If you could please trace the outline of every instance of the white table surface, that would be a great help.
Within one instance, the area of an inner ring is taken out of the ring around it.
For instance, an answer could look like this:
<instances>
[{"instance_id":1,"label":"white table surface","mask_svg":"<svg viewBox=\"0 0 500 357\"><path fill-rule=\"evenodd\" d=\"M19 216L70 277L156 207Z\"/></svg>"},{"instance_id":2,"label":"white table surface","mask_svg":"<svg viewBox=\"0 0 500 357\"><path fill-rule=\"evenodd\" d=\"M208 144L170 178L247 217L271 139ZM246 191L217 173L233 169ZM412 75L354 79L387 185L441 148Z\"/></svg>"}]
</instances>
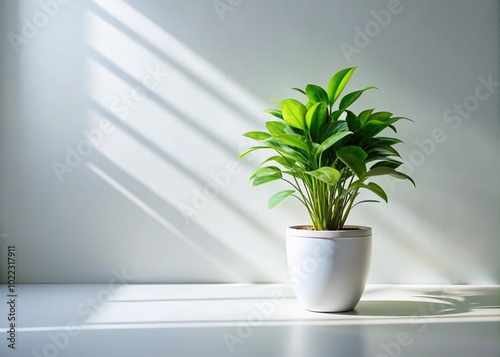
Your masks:
<instances>
[{"instance_id":1,"label":"white table surface","mask_svg":"<svg viewBox=\"0 0 500 357\"><path fill-rule=\"evenodd\" d=\"M383 357L406 356L475 356L479 357L500 356L500 286L462 286L368 285L356 310L344 313L315 313L304 310L297 301L289 285L278 284L118 285L94 284L44 285L28 284L16 286L16 350L7 347L8 294L6 285L0 285L0 356L143 356L147 357L162 356L288 356L292 357L337 356L366 356Z\"/></svg>"}]
</instances>

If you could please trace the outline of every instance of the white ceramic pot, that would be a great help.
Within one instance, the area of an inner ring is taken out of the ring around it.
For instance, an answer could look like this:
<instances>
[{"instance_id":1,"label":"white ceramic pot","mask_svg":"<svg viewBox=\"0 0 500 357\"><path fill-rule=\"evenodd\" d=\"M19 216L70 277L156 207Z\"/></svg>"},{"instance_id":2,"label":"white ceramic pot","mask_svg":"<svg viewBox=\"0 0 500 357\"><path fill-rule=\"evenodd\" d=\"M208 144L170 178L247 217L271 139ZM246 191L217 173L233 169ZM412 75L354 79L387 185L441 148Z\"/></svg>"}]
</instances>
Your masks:
<instances>
[{"instance_id":1,"label":"white ceramic pot","mask_svg":"<svg viewBox=\"0 0 500 357\"><path fill-rule=\"evenodd\" d=\"M362 226L348 227L357 229L349 229L338 231L316 231L300 228L304 226L295 226L287 228L286 239L287 255L290 280L300 303L308 310L320 312L338 312L352 310L358 303L364 290L371 260L371 228Z\"/></svg>"}]
</instances>

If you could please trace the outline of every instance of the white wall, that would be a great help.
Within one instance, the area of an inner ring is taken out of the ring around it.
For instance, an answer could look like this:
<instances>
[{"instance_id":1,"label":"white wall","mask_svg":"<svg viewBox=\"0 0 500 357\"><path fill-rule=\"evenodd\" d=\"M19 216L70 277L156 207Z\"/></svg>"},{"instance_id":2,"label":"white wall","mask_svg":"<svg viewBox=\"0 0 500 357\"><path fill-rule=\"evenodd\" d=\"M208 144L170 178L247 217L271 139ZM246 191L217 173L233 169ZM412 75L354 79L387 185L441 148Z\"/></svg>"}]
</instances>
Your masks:
<instances>
[{"instance_id":1,"label":"white wall","mask_svg":"<svg viewBox=\"0 0 500 357\"><path fill-rule=\"evenodd\" d=\"M240 134L263 127L270 98L283 99L293 94L284 88L314 83L325 85L333 73L347 66L359 65L349 89L375 84L380 90L367 93L355 109L375 107L412 118L416 123L401 123L399 132L406 145L399 148L417 184L417 190L407 183L380 182L390 194L390 204L360 206L350 221L374 227L374 246L370 283L500 283L499 163L499 1L353 1L219 1L231 5L218 14L212 1L63 1L56 7L54 1L39 0L2 1L0 164L0 279L5 283L6 245L16 245L18 282L107 282L119 271L131 282L280 282L286 269L284 227L308 221L301 207L293 200L269 212L265 202L279 185L252 189L246 178L259 161L259 156L236 165L237 153L248 144ZM14 33L26 38L13 46L8 38ZM494 82L492 93L479 85L489 79ZM68 154L70 150L91 151L79 158ZM53 165L66 165L58 180ZM91 132L95 146L89 147L85 133ZM203 199L199 192L216 192L210 199ZM440 133L440 143L432 142L433 133ZM457 105L467 106L459 117ZM180 209L192 208L190 218ZM377 25L375 11L383 25Z\"/></svg>"}]
</instances>

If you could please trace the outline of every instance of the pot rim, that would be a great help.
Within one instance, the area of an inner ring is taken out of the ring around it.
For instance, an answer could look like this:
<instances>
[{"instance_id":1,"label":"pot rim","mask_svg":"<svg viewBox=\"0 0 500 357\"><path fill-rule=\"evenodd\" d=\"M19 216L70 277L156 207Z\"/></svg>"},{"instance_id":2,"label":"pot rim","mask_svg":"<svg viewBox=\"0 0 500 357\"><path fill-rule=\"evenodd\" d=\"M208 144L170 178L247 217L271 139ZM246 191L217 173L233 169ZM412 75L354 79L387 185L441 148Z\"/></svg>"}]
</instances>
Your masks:
<instances>
[{"instance_id":1,"label":"pot rim","mask_svg":"<svg viewBox=\"0 0 500 357\"><path fill-rule=\"evenodd\" d=\"M350 225L345 226L351 228L356 228L358 229L338 230L328 230L318 231L305 229L301 229L300 227L309 226L311 225L296 225L288 227L286 232L288 236L292 236L302 238L319 238L324 239L341 238L354 238L371 237L372 233L371 227L366 226Z\"/></svg>"}]
</instances>

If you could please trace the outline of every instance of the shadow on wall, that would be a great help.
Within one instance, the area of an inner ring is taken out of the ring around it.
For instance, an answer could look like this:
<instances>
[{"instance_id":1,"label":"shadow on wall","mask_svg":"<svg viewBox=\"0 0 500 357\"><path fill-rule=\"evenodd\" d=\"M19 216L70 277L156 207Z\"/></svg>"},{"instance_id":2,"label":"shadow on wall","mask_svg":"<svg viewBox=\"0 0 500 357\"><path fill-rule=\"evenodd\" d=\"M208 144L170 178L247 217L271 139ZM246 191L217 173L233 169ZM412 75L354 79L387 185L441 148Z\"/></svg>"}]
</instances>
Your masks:
<instances>
[{"instance_id":1,"label":"shadow on wall","mask_svg":"<svg viewBox=\"0 0 500 357\"><path fill-rule=\"evenodd\" d=\"M125 35L130 40L137 43L147 51L161 59L162 61L181 73L190 81L196 82L201 89L223 103L232 110L239 113L239 117L256 124L261 124L252 115L244 110L246 104L241 102L242 99L236 97L236 93L231 93L231 87L223 86L225 82L220 82L221 78L217 80L212 77L215 73L203 73L204 68L189 67L190 62L194 63L197 61L184 58L188 61L182 61L182 57L189 51L185 49L180 53L175 53L179 48L172 48L171 52L166 52L159 48L149 40L121 21L116 17L106 10L94 3L90 3L90 9L93 13ZM177 41L172 38L169 39L165 38L166 43L173 43ZM176 43L174 47L179 47L180 43ZM213 142L217 143L221 138ZM132 9L127 9L128 13Z\"/></svg>"},{"instance_id":2,"label":"shadow on wall","mask_svg":"<svg viewBox=\"0 0 500 357\"><path fill-rule=\"evenodd\" d=\"M162 158L164 161L173 166L181 173L201 186L206 183L198 172L191 169L184 163L177 159L155 144L149 139L134 129L125 121L119 118L101 105L93 100L89 98L89 108L103 117L110 120L118 128L132 137L136 141ZM196 121L180 112L158 95L149 89L145 89L147 96L167 112L171 113L174 117L186 124L196 132L201 134L207 138L212 144L219 147L232 156L237 157L238 153L234 148L223 142L223 137L217 136L204 130L197 125ZM262 232L263 236L274 237L271 231L267 230L253 217L252 213L246 210L236 203L234 197L230 198L220 195L219 198L228 208L239 215L243 219ZM110 61L94 51L90 50L90 57L118 76L132 87L140 85L140 82L135 79Z\"/></svg>"},{"instance_id":3,"label":"shadow on wall","mask_svg":"<svg viewBox=\"0 0 500 357\"><path fill-rule=\"evenodd\" d=\"M243 272L248 274L259 269L243 257L233 252L216 237L207 232L195 223L184 224L184 218L178 209L159 197L142 184L99 153L94 153L92 163L87 163L87 167L113 189L123 196L133 205L159 224L169 232L169 236L164 238L181 241L196 253L197 257L201 258L214 267L229 280L239 281L245 280ZM237 265L239 270L231 268ZM264 271L260 273L265 275Z\"/></svg>"},{"instance_id":4,"label":"shadow on wall","mask_svg":"<svg viewBox=\"0 0 500 357\"><path fill-rule=\"evenodd\" d=\"M106 182L163 227L227 276L227 281L247 281L249 276L268 276L269 274L253 263L240 252L232 251L230 247L223 244L222 240L192 220L186 225L186 218L179 209L157 194L138 178L134 171L133 176L128 174L102 150L98 149L87 160L87 168ZM245 110L244 98L238 98L239 102L235 102L236 95L228 95L226 87L215 87L221 78L209 77L212 73L202 72L204 68L193 68L188 66L189 58L183 63L170 53L175 53L175 48L169 49L169 53L159 47L119 19L125 15L116 16L93 2L89 9L91 14L110 25L124 36L147 52L160 59L203 90L230 109L238 113L237 120L255 121ZM141 95L148 98L151 103L187 128L191 132L229 156L236 158L239 151L218 131L207 130L199 124L199 118L195 118L186 112L176 103L155 90L146 87L115 59L96 50L90 41L87 49L88 57L106 71L118 78L131 88L141 88ZM139 131L130 124L129 120L125 120L97 101L89 96L87 100L90 112L111 122L121 133L132 138L134 142L161 159L167 165L175 170L180 175L200 186L206 183L202 175L176 156L174 152L169 152L149 138L145 130ZM260 236L276 238L271 244L278 245L277 237L256 219L253 214L238 204L237 197L221 194L216 198L233 214L237 215L245 225L258 232ZM201 160L193 154L190 161ZM149 21L133 11L144 22ZM159 30L153 38L164 34ZM123 9L117 8L116 13ZM125 7L125 12L131 11ZM214 84L209 81L214 78Z\"/></svg>"}]
</instances>

